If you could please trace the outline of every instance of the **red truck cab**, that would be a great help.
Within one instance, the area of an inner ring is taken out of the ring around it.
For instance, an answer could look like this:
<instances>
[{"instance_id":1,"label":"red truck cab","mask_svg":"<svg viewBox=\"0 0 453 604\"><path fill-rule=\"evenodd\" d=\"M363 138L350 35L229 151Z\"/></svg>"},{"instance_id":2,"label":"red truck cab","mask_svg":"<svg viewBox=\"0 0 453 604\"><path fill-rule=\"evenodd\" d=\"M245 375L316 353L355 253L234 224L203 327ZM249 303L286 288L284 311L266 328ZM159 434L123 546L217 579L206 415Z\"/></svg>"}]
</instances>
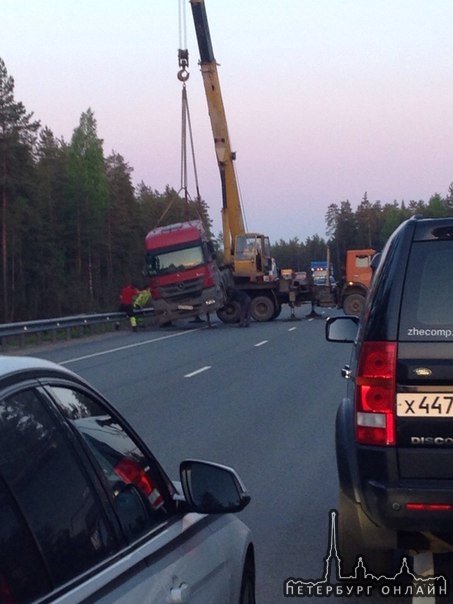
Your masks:
<instances>
[{"instance_id":1,"label":"red truck cab","mask_svg":"<svg viewBox=\"0 0 453 604\"><path fill-rule=\"evenodd\" d=\"M161 325L177 320L212 313L225 306L226 296L220 272L215 260L214 248L199 220L194 220L152 229L145 238L146 264L156 321Z\"/></svg>"}]
</instances>

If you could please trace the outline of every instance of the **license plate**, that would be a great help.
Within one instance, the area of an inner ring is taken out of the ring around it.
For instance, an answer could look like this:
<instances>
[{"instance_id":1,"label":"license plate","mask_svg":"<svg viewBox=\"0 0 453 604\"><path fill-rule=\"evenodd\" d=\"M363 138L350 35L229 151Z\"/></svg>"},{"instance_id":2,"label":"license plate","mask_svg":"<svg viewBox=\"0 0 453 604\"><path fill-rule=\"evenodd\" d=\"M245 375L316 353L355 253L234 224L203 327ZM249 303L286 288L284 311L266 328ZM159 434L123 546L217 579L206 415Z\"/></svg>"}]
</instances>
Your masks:
<instances>
[{"instance_id":1,"label":"license plate","mask_svg":"<svg viewBox=\"0 0 453 604\"><path fill-rule=\"evenodd\" d=\"M432 418L441 417L453 417L453 393L399 393L397 396L397 416L407 418L413 417L415 418L426 417Z\"/></svg>"},{"instance_id":2,"label":"license plate","mask_svg":"<svg viewBox=\"0 0 453 604\"><path fill-rule=\"evenodd\" d=\"M191 305L178 305L178 310L193 310L193 306Z\"/></svg>"}]
</instances>

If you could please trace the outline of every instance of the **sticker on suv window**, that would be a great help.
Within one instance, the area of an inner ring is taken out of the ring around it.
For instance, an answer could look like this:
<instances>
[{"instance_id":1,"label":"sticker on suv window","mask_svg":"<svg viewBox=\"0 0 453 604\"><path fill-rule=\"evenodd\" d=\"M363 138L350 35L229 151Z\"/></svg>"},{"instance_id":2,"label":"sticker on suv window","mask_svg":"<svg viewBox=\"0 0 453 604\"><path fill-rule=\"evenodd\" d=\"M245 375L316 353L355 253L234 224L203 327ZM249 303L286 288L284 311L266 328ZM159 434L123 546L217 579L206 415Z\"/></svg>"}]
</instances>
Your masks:
<instances>
[{"instance_id":1,"label":"sticker on suv window","mask_svg":"<svg viewBox=\"0 0 453 604\"><path fill-rule=\"evenodd\" d=\"M453 329L435 328L423 328L409 327L407 330L407 336L411 337L426 338L434 337L445 338L451 338L453 335Z\"/></svg>"},{"instance_id":2,"label":"sticker on suv window","mask_svg":"<svg viewBox=\"0 0 453 604\"><path fill-rule=\"evenodd\" d=\"M400 417L428 417L432 418L439 417L453 417L453 393L397 393L397 415Z\"/></svg>"}]
</instances>

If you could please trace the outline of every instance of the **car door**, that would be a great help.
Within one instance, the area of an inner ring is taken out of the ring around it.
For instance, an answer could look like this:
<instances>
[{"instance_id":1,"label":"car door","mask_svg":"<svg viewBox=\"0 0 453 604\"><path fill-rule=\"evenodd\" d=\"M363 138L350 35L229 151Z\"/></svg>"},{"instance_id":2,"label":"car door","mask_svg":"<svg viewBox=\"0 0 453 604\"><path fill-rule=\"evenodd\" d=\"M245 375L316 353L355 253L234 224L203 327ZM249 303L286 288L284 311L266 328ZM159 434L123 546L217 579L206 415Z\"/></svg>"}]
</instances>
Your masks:
<instances>
[{"instance_id":1,"label":"car door","mask_svg":"<svg viewBox=\"0 0 453 604\"><path fill-rule=\"evenodd\" d=\"M226 515L205 516L193 513L183 513L177 499L174 487L156 460L132 429L118 415L114 409L92 391L66 383L47 383L45 389L67 421L72 435L89 458L106 494L106 498L120 524L124 539L123 555L117 556L115 561L91 580L90 595L86 601L128 603L134 601L153 604L184 602L195 602L199 604L231 604L234 589L231 585L232 563L237 569L237 560L233 561L234 541L239 542L241 537L232 516ZM86 588L76 588L71 597L85 593ZM73 600L62 598L61 602Z\"/></svg>"}]
</instances>

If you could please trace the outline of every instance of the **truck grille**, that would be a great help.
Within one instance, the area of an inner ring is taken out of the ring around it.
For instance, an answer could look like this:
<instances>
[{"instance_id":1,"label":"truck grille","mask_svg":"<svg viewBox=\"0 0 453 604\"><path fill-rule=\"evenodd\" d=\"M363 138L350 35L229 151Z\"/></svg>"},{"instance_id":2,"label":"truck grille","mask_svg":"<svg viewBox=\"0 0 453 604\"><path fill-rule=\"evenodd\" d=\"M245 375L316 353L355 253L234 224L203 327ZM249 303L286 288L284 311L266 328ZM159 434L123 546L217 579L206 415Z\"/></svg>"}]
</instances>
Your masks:
<instances>
[{"instance_id":1,"label":"truck grille","mask_svg":"<svg viewBox=\"0 0 453 604\"><path fill-rule=\"evenodd\" d=\"M203 277L193 279L184 281L177 284L171 284L159 287L159 292L164 299L170 299L173 301L182 301L189 297L200 297L203 289Z\"/></svg>"}]
</instances>

